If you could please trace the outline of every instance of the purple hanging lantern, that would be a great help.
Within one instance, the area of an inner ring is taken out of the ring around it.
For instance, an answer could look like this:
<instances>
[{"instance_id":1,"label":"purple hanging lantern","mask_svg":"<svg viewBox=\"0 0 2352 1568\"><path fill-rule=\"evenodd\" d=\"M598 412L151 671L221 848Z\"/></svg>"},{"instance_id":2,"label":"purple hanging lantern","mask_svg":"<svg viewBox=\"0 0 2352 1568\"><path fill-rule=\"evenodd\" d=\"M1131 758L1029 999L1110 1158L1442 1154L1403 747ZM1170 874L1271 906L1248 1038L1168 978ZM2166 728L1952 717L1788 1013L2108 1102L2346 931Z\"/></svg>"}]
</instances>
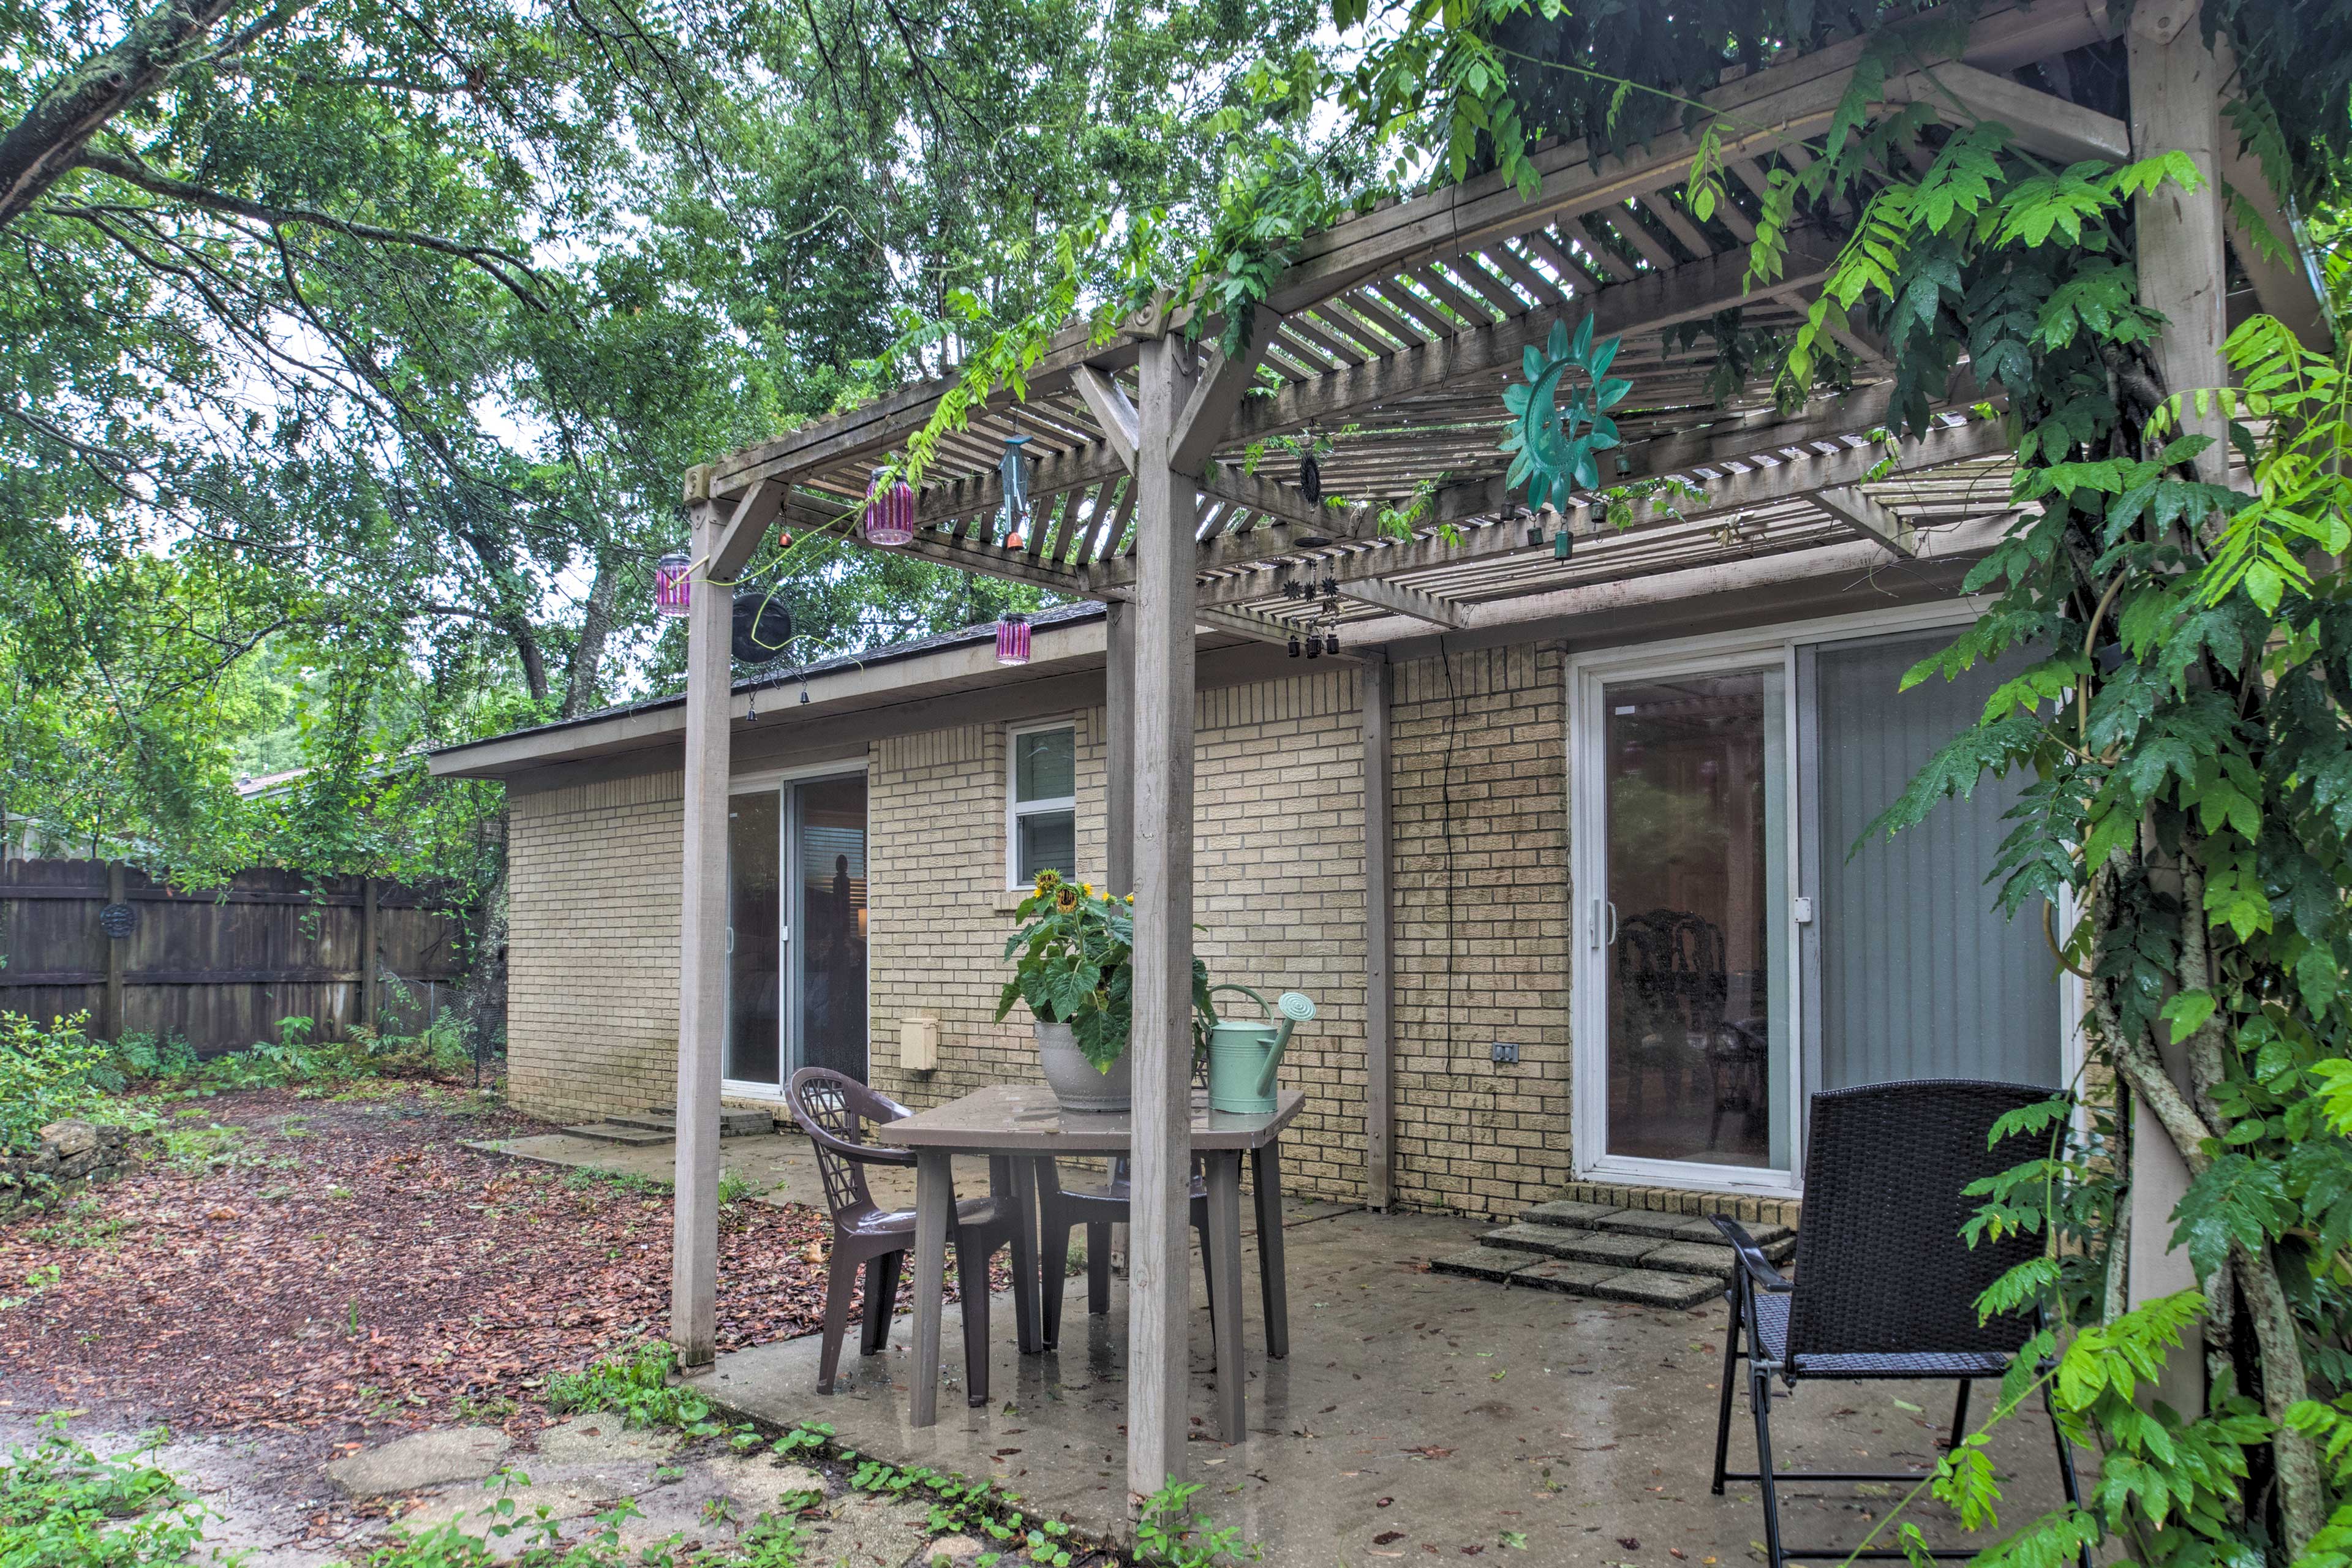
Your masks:
<instances>
[{"instance_id":1,"label":"purple hanging lantern","mask_svg":"<svg viewBox=\"0 0 2352 1568\"><path fill-rule=\"evenodd\" d=\"M691 603L690 554L683 550L673 550L657 558L655 574L655 607L658 615L668 617L682 617L689 615Z\"/></svg>"},{"instance_id":2,"label":"purple hanging lantern","mask_svg":"<svg viewBox=\"0 0 2352 1568\"><path fill-rule=\"evenodd\" d=\"M864 519L865 538L870 545L893 549L908 543L914 536L914 497L910 487L903 479L885 484L887 469L877 469L873 479Z\"/></svg>"},{"instance_id":3,"label":"purple hanging lantern","mask_svg":"<svg viewBox=\"0 0 2352 1568\"><path fill-rule=\"evenodd\" d=\"M1001 615L996 626L996 660L1000 665L1021 666L1029 663L1031 655L1032 630L1026 616L1011 611Z\"/></svg>"}]
</instances>

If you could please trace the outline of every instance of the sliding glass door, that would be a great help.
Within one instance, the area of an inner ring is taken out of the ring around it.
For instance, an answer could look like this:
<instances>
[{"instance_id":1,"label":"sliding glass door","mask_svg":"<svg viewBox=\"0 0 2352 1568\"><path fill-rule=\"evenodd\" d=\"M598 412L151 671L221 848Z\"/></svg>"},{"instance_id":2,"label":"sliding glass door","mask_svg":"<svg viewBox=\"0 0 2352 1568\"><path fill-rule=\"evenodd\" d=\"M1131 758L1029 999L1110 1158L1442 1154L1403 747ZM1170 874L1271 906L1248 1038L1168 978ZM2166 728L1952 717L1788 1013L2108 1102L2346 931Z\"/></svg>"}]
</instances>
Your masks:
<instances>
[{"instance_id":1,"label":"sliding glass door","mask_svg":"<svg viewBox=\"0 0 2352 1568\"><path fill-rule=\"evenodd\" d=\"M1790 1168L1791 1020L1788 1008L1788 680L1784 659L1758 663L1633 669L1590 680L1584 736L1583 900L1580 1074L1597 1092L1580 1097L1580 1142L1594 1159L1634 1173L1662 1167L1679 1179L1785 1184Z\"/></svg>"},{"instance_id":2,"label":"sliding glass door","mask_svg":"<svg viewBox=\"0 0 2352 1568\"><path fill-rule=\"evenodd\" d=\"M774 1097L792 1072L803 1066L824 1066L864 1081L868 1070L866 859L866 781L859 774L792 781L731 797L730 827L730 984L722 1076L730 1093Z\"/></svg>"},{"instance_id":3,"label":"sliding glass door","mask_svg":"<svg viewBox=\"0 0 2352 1568\"><path fill-rule=\"evenodd\" d=\"M1582 1173L1662 1184L1793 1192L1802 1164L1805 1097L1818 1089L1937 1076L2058 1084L2066 1061L2065 994L2042 934L2041 906L2003 917L1990 879L2023 781L1989 782L1891 841L1865 830L1943 742L1974 720L2008 668L1900 690L1902 673L1948 641L1948 632L1871 618L1838 631L1717 638L1580 658L1572 666L1570 720L1574 909L1575 1163Z\"/></svg>"}]
</instances>

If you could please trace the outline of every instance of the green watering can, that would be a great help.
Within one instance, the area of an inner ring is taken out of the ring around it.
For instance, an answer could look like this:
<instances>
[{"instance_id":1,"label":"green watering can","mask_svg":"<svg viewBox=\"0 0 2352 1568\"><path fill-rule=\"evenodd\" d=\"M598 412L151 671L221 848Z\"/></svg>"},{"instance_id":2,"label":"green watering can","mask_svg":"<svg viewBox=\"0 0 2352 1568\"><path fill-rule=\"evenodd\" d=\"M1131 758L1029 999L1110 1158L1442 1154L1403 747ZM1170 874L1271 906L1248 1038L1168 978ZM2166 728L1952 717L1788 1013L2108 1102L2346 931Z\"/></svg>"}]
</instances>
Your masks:
<instances>
[{"instance_id":1,"label":"green watering can","mask_svg":"<svg viewBox=\"0 0 2352 1568\"><path fill-rule=\"evenodd\" d=\"M1272 1008L1255 990L1235 984L1213 987L1215 992L1238 992L1256 1003L1265 1016L1255 1022L1221 1021L1211 1029L1209 1047L1209 1104L1212 1110L1240 1114L1269 1114L1276 1109L1275 1086L1278 1067L1295 1026L1317 1016L1313 1000L1297 992L1284 992Z\"/></svg>"}]
</instances>

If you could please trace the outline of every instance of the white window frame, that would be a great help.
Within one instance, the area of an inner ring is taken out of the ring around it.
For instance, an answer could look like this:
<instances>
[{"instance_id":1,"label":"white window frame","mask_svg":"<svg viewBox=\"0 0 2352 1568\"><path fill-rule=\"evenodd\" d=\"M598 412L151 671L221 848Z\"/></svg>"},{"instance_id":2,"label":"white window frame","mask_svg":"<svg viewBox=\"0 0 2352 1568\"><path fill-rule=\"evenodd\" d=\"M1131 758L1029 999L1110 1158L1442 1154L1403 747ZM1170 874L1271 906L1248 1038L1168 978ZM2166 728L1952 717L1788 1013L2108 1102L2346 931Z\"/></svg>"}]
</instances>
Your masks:
<instances>
[{"instance_id":1,"label":"white window frame","mask_svg":"<svg viewBox=\"0 0 2352 1568\"><path fill-rule=\"evenodd\" d=\"M1982 613L1972 600L1947 600L1720 633L1588 649L1570 655L1565 671L1571 891L1599 886L1605 848L1603 803L1591 784L1601 777L1605 681L1612 678L1780 665L1788 683L1785 795L1792 814L1802 809L1798 794L1798 693L1794 676L1796 649L1900 633L1960 629ZM1790 1143L1792 1169L1786 1172L1605 1155L1606 1092L1571 1094L1572 1167L1576 1177L1669 1187L1801 1196L1805 1131L1800 1116ZM1573 1083L1606 1084L1607 980L1590 944L1590 894L1576 898L1570 924ZM1803 1081L1801 960L1791 911L1783 1016L1776 1018L1799 1046L1790 1053L1790 1106L1802 1106ZM2081 1020L2088 1003L2079 978L2061 972L2061 1079L2072 1085L2082 1074L2084 1047ZM1787 833L1790 889L1802 887L1798 834ZM2062 930L2071 927L2070 908L2057 910Z\"/></svg>"},{"instance_id":2,"label":"white window frame","mask_svg":"<svg viewBox=\"0 0 2352 1568\"><path fill-rule=\"evenodd\" d=\"M1007 889L1026 886L1020 875L1019 829L1023 816L1067 810L1073 816L1074 858L1076 840L1078 726L1076 716L1072 715L1008 726L1006 732L1005 766L1006 798L1005 868ZM1019 799L1017 742L1024 736L1063 730L1071 731L1073 750L1073 795L1024 803ZM1081 875L1076 865L1066 869L1074 879Z\"/></svg>"}]
</instances>

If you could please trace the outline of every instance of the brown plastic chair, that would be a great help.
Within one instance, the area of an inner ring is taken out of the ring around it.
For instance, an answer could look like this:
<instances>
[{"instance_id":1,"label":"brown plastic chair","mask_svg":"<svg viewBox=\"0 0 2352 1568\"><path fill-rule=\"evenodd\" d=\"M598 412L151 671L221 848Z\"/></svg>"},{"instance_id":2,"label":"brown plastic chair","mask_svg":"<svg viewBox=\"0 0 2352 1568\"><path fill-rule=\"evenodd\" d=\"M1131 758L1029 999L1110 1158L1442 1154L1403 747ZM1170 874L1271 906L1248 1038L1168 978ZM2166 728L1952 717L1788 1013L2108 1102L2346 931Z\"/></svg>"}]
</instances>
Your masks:
<instances>
[{"instance_id":1,"label":"brown plastic chair","mask_svg":"<svg viewBox=\"0 0 2352 1568\"><path fill-rule=\"evenodd\" d=\"M912 1209L884 1211L873 1201L862 1167L868 1164L914 1165L913 1151L866 1142L866 1123L878 1127L913 1114L908 1109L847 1076L818 1067L794 1072L784 1097L794 1120L811 1140L834 1222L818 1384L819 1394L832 1394L857 1271L863 1267L866 1280L860 1353L873 1355L885 1349L904 1258L916 1237L916 1216ZM1034 1267L1008 1162L992 1160L992 1196L958 1201L950 1237L956 1251L965 1353L968 1403L975 1408L989 1403L989 1264L997 1249L1010 1246L1016 1281ZM1027 1290L1015 1289L1019 1337L1024 1351L1036 1342Z\"/></svg>"},{"instance_id":2,"label":"brown plastic chair","mask_svg":"<svg viewBox=\"0 0 2352 1568\"><path fill-rule=\"evenodd\" d=\"M1089 1314L1100 1316L1110 1310L1110 1226L1129 1223L1131 1194L1129 1160L1123 1157L1112 1159L1107 1180L1097 1186L1064 1188L1055 1162L1049 1159L1037 1162L1041 1226L1043 1343L1047 1351L1056 1348L1064 1302L1070 1231L1082 1224L1086 1227ZM1205 1180L1196 1172L1191 1180L1190 1223L1200 1237L1202 1262L1213 1319L1215 1294L1209 1274L1208 1215Z\"/></svg>"}]
</instances>

